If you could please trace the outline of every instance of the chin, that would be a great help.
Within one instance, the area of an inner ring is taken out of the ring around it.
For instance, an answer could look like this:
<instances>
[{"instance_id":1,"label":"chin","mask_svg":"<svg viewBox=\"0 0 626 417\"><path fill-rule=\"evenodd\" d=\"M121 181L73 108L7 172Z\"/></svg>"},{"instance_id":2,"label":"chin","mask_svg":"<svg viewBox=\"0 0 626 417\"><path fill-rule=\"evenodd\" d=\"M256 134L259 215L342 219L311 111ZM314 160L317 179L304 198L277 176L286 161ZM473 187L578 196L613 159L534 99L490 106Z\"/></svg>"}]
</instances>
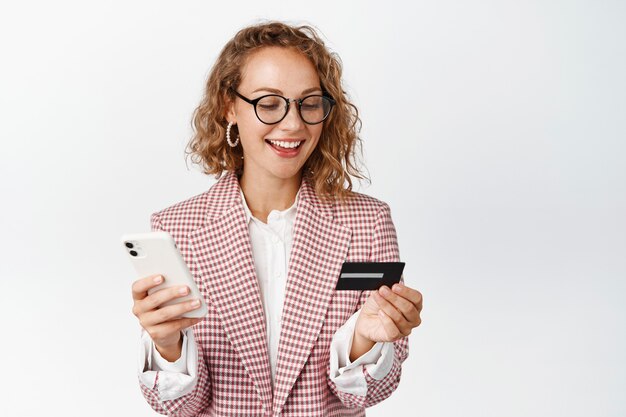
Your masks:
<instances>
[{"instance_id":1,"label":"chin","mask_svg":"<svg viewBox=\"0 0 626 417\"><path fill-rule=\"evenodd\" d=\"M270 170L271 173L275 176L282 179L288 179L292 178L296 176L299 176L302 170L302 166L300 166L300 167L296 169L274 170Z\"/></svg>"}]
</instances>

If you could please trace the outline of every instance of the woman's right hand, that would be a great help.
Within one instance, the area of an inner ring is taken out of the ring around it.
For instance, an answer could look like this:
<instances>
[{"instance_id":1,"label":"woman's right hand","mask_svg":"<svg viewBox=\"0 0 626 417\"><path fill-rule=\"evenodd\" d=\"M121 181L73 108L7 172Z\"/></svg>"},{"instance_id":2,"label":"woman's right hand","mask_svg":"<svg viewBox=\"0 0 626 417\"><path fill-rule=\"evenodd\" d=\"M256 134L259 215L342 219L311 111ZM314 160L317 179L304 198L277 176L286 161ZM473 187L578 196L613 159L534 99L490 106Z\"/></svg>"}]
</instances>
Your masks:
<instances>
[{"instance_id":1,"label":"woman's right hand","mask_svg":"<svg viewBox=\"0 0 626 417\"><path fill-rule=\"evenodd\" d=\"M170 300L188 295L190 289L186 286L178 286L161 289L148 296L148 290L162 283L164 278L160 275L152 275L135 281L132 285L132 294L134 302L132 312L139 320L140 324L149 334L161 356L168 361L172 362L180 358L182 350L182 343L181 330L191 326L203 320L203 318L175 318L200 307L200 303L197 299L178 303L160 308L158 306Z\"/></svg>"}]
</instances>

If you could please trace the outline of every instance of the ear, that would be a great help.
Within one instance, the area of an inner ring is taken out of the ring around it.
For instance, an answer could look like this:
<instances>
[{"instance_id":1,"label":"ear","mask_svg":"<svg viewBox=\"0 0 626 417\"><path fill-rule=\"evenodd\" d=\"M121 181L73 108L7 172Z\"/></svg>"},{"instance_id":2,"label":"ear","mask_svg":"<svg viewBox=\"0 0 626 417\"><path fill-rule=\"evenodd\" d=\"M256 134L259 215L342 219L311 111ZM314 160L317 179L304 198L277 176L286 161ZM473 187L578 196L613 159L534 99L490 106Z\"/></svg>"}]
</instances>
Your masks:
<instances>
[{"instance_id":1,"label":"ear","mask_svg":"<svg viewBox=\"0 0 626 417\"><path fill-rule=\"evenodd\" d=\"M235 104L231 97L227 96L226 94L224 98L225 106L225 117L227 121L236 124L236 119Z\"/></svg>"}]
</instances>

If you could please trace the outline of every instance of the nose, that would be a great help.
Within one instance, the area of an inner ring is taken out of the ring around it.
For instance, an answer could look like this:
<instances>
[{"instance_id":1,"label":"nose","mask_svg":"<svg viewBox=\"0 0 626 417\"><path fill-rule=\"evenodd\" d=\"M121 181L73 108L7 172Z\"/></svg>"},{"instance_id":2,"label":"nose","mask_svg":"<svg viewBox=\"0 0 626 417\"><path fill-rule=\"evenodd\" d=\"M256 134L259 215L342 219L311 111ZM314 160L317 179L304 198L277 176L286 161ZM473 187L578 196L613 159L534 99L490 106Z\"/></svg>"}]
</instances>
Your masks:
<instances>
[{"instance_id":1,"label":"nose","mask_svg":"<svg viewBox=\"0 0 626 417\"><path fill-rule=\"evenodd\" d=\"M290 99L290 102L287 114L281 122L280 125L285 130L297 130L302 128L303 122L298 111L298 106L297 99Z\"/></svg>"}]
</instances>

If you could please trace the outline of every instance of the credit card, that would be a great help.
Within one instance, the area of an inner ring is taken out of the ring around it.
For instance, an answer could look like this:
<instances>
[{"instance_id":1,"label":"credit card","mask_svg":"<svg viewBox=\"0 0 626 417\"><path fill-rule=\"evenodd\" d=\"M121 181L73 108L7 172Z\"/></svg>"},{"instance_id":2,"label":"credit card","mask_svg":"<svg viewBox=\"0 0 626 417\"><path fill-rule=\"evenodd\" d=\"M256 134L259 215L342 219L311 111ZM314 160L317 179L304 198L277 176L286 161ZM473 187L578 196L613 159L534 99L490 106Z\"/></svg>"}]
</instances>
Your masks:
<instances>
[{"instance_id":1,"label":"credit card","mask_svg":"<svg viewBox=\"0 0 626 417\"><path fill-rule=\"evenodd\" d=\"M399 282L406 262L344 262L340 274L337 284L336 290L375 290L385 285L391 288L392 285Z\"/></svg>"}]
</instances>

